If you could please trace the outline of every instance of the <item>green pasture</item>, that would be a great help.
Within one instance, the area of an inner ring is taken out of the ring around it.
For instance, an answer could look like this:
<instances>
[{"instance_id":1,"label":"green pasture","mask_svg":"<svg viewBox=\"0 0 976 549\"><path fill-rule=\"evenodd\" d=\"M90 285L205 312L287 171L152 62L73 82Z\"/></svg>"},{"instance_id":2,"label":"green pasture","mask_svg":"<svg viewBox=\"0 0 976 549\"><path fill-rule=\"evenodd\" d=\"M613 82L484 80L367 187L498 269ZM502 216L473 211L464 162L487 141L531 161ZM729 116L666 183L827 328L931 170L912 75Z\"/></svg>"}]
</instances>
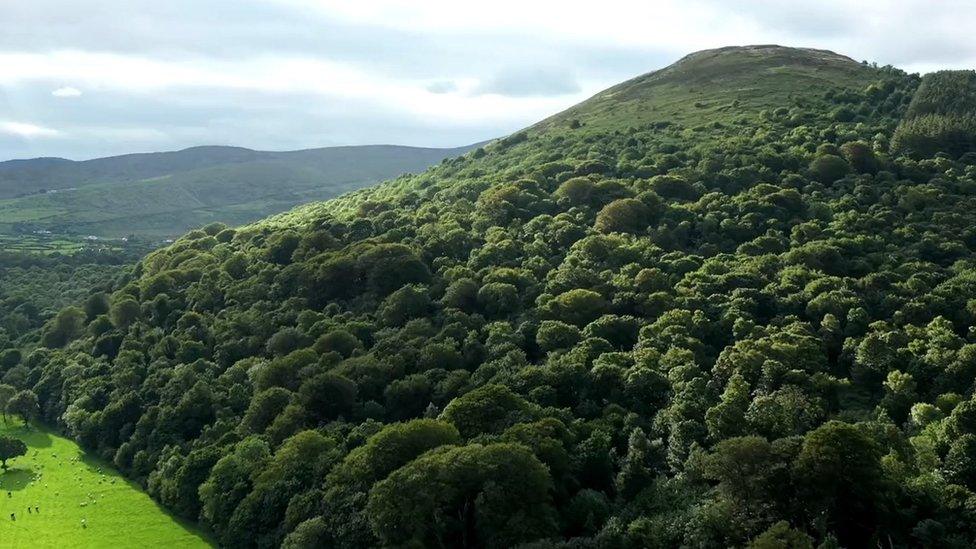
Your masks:
<instances>
[{"instance_id":1,"label":"green pasture","mask_svg":"<svg viewBox=\"0 0 976 549\"><path fill-rule=\"evenodd\" d=\"M145 548L160 547L187 548L212 546L206 535L191 525L168 514L135 484L127 481L107 463L86 453L75 443L48 430L33 425L28 431L19 421L8 418L7 423L0 419L0 435L21 438L28 446L27 455L8 461L9 470L0 473L0 546L7 548Z\"/></svg>"}]
</instances>

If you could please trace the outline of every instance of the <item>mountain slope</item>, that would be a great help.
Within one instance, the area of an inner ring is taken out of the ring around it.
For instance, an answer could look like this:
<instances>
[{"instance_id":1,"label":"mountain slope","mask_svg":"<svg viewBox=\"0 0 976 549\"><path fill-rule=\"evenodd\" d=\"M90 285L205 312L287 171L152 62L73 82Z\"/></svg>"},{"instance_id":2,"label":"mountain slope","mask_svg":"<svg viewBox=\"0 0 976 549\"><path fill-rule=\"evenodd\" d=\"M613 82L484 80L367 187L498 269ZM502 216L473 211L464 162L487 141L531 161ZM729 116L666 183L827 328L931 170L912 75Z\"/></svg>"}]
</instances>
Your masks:
<instances>
[{"instance_id":1,"label":"mountain slope","mask_svg":"<svg viewBox=\"0 0 976 549\"><path fill-rule=\"evenodd\" d=\"M311 200L323 200L403 173L422 171L431 165L464 152L470 148L434 149L379 145L375 146L341 147L282 152L265 152L233 147L198 147L175 152L138 154L76 162L58 159L0 162L0 198L0 230L39 230L117 237L132 234L147 236L175 236L192 227L218 221L239 225Z\"/></svg>"},{"instance_id":2,"label":"mountain slope","mask_svg":"<svg viewBox=\"0 0 976 549\"><path fill-rule=\"evenodd\" d=\"M856 64L828 52L761 46L703 52L605 93L546 121L425 171L235 229L209 225L150 255L114 287L104 308L62 311L41 333L44 348L1 363L11 379L37 392L43 416L107 457L164 505L210 526L224 545L239 547L763 547L972 546L976 540L972 502L976 500L976 306L976 155L967 150L915 158L892 153L890 142L923 79L895 69Z\"/></svg>"},{"instance_id":3,"label":"mountain slope","mask_svg":"<svg viewBox=\"0 0 976 549\"><path fill-rule=\"evenodd\" d=\"M857 100L857 95L883 77L877 70L830 51L769 45L719 48L692 53L670 66L637 77L610 88L579 104L486 147L505 150L531 137L546 143L567 139L589 141L605 133L642 130L651 132L655 143L665 149L699 142L745 138L760 129L757 122L772 118L789 127L801 127L810 122L830 120ZM270 222L300 223L322 208L329 209L367 197L372 191L363 191L326 204L310 204L271 218ZM884 109L893 110L907 99L900 89L885 97ZM399 193L399 185L388 185L375 189L379 199L384 199L389 188ZM641 151L628 150L628 162L639 162Z\"/></svg>"}]
</instances>

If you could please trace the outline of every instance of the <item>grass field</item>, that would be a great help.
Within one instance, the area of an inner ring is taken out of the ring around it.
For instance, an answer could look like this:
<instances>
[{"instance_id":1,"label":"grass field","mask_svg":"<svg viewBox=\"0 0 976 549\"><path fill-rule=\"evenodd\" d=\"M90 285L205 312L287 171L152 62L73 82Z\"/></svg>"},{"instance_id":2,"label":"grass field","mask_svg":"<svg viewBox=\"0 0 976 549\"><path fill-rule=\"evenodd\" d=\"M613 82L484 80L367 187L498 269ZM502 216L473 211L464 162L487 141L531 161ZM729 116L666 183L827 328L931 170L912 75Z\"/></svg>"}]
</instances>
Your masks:
<instances>
[{"instance_id":1,"label":"grass field","mask_svg":"<svg viewBox=\"0 0 976 549\"><path fill-rule=\"evenodd\" d=\"M28 445L28 454L8 462L10 469L0 475L0 548L148 548L163 547L184 548L213 546L204 534L191 525L169 515L136 485L128 482L101 460L87 454L73 442L37 426L28 431L18 422L0 420L0 435L19 437ZM11 513L15 513L16 520L11 519Z\"/></svg>"}]
</instances>

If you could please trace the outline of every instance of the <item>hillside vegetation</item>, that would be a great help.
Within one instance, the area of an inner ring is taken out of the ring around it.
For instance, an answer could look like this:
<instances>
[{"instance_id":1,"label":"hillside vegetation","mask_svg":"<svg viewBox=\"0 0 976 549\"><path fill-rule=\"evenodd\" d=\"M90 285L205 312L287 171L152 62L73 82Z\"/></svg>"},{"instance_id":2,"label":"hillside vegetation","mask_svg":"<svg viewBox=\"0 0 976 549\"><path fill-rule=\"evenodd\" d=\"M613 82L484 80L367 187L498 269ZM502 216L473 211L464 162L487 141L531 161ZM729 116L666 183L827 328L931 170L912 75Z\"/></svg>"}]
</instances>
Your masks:
<instances>
[{"instance_id":1,"label":"hillside vegetation","mask_svg":"<svg viewBox=\"0 0 976 549\"><path fill-rule=\"evenodd\" d=\"M309 201L327 199L404 173L421 171L445 159L461 154L470 148L438 149L391 146L331 147L289 152L265 152L233 147L201 147L166 153L136 154L78 162L56 159L0 162L0 231L10 233L35 231L115 237L134 235L157 238L176 236L191 228L217 221L232 225L245 224Z\"/></svg>"},{"instance_id":2,"label":"hillside vegetation","mask_svg":"<svg viewBox=\"0 0 976 549\"><path fill-rule=\"evenodd\" d=\"M40 328L63 308L88 301L91 308L103 299L107 304L107 298L100 292L111 291L117 277L132 269L130 263L139 259L145 250L95 251L80 250L68 255L44 255L30 252L24 253L0 252L0 362L4 361L4 351L19 357L21 348L28 348L38 340ZM80 324L71 330L80 334L85 325Z\"/></svg>"},{"instance_id":3,"label":"hillside vegetation","mask_svg":"<svg viewBox=\"0 0 976 549\"><path fill-rule=\"evenodd\" d=\"M956 156L976 149L976 71L941 71L926 75L912 101L903 121L896 130L893 140L893 150L920 158L943 152Z\"/></svg>"},{"instance_id":4,"label":"hillside vegetation","mask_svg":"<svg viewBox=\"0 0 976 549\"><path fill-rule=\"evenodd\" d=\"M43 420L61 425L84 446L101 454L173 512L207 525L230 547L898 547L972 547L976 539L976 157L963 149L902 156L890 143L922 80L891 67L875 68L829 52L758 46L699 52L670 67L617 86L560 115L428 170L236 229L211 224L146 257L93 308L66 308L43 328L43 346L1 364L3 381L36 392Z\"/></svg>"}]
</instances>

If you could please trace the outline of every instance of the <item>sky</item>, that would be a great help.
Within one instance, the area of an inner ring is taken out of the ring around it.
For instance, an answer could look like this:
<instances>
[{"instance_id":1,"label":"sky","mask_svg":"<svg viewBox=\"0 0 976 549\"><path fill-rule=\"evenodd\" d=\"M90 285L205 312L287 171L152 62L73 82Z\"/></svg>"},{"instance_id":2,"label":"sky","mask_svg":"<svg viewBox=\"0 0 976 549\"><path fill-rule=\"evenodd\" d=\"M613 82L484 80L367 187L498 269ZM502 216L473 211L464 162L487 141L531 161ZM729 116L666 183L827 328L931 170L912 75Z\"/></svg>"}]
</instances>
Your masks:
<instances>
[{"instance_id":1,"label":"sky","mask_svg":"<svg viewBox=\"0 0 976 549\"><path fill-rule=\"evenodd\" d=\"M287 150L327 146L383 143L441 147L458 146L505 135L564 109L620 81L666 66L689 52L715 47L766 43L827 49L853 57L922 73L943 68L976 68L976 2L969 0L764 1L680 0L493 0L487 3L457 0L0 0L0 160L49 156L82 159L133 152L172 150L199 145L233 145L265 150Z\"/></svg>"}]
</instances>

